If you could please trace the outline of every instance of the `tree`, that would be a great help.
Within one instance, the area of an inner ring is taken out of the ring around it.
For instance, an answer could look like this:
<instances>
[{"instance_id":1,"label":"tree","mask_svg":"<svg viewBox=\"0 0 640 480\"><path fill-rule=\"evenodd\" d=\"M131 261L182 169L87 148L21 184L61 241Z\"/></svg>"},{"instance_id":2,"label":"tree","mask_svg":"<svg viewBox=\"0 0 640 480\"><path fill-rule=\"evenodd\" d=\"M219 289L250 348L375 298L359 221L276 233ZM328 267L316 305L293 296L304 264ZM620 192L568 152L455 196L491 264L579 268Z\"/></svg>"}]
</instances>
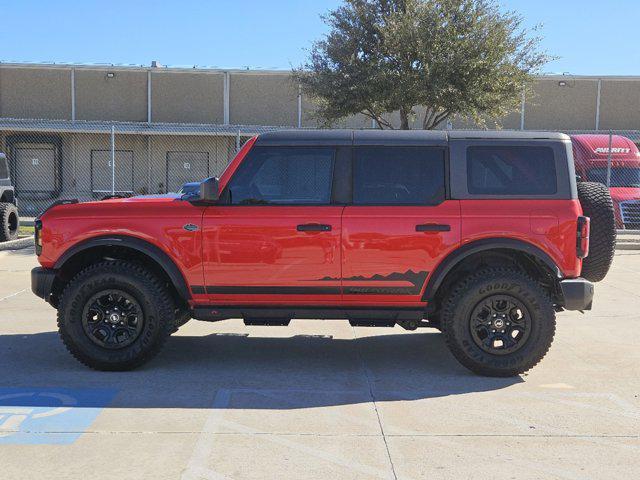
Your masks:
<instances>
[{"instance_id":1,"label":"tree","mask_svg":"<svg viewBox=\"0 0 640 480\"><path fill-rule=\"evenodd\" d=\"M380 129L394 128L388 113L399 112L401 129L409 129L420 113L419 123L422 129L433 129L452 116L465 116L482 125L486 117L499 118L519 108L523 91L531 87L533 75L552 58L539 49L540 39L522 27L522 17L513 12L503 12L493 0L345 0L345 4L322 18L331 28L325 38L313 44L308 62L292 72L294 78L317 104L316 116L326 125L353 114L360 113L372 119Z\"/></svg>"}]
</instances>

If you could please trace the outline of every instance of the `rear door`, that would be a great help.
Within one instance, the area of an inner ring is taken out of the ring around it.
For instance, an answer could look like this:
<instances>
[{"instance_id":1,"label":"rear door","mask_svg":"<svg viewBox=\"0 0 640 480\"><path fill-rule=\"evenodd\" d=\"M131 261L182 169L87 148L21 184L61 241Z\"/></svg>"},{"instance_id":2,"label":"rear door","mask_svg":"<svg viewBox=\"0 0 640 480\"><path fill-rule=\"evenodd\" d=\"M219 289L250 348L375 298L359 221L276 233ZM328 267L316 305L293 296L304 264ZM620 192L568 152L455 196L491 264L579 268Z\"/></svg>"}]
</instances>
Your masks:
<instances>
[{"instance_id":1,"label":"rear door","mask_svg":"<svg viewBox=\"0 0 640 480\"><path fill-rule=\"evenodd\" d=\"M441 259L458 245L460 238L460 207L458 201L447 199L446 178L446 142L439 145L409 145L405 146L355 145L353 155L353 193L352 204L346 207L343 216L343 299L353 303L382 304L389 302L419 303L427 279Z\"/></svg>"},{"instance_id":2,"label":"rear door","mask_svg":"<svg viewBox=\"0 0 640 480\"><path fill-rule=\"evenodd\" d=\"M334 204L332 197L332 186L338 149L332 146L269 146L255 146L240 165L224 190L220 204L206 209L203 221L203 250L205 290L211 302L231 304L288 304L320 302L324 304L340 301L340 243L342 206Z\"/></svg>"}]
</instances>

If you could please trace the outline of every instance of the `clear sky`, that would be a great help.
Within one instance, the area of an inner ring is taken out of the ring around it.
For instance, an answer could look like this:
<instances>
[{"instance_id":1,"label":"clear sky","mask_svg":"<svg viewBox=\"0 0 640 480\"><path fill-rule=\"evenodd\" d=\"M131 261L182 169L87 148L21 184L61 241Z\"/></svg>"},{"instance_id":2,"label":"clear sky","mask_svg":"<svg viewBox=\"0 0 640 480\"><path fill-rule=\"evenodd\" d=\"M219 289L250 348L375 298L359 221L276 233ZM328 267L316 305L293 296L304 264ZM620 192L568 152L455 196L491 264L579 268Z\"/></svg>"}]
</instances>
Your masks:
<instances>
[{"instance_id":1,"label":"clear sky","mask_svg":"<svg viewBox=\"0 0 640 480\"><path fill-rule=\"evenodd\" d=\"M327 31L319 16L340 4L339 0L216 0L209 1L90 0L0 0L0 10L3 21L0 27L0 61L149 64L153 59L170 66L199 66L267 68L287 69L302 63L313 40L320 37ZM560 73L606 75L640 75L640 0L501 0L506 9L519 11L525 18L528 25L542 24L545 50L561 58L545 67L545 73Z\"/></svg>"}]
</instances>

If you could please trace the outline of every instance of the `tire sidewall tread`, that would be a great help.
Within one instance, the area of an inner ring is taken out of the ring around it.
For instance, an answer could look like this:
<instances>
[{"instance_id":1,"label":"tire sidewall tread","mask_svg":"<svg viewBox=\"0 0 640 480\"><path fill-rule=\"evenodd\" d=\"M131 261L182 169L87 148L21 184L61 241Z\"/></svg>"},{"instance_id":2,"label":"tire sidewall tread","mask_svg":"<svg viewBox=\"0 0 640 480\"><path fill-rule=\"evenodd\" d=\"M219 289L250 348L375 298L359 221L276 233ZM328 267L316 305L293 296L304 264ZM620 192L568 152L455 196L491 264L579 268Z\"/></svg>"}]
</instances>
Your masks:
<instances>
[{"instance_id":1,"label":"tire sidewall tread","mask_svg":"<svg viewBox=\"0 0 640 480\"><path fill-rule=\"evenodd\" d=\"M583 210L584 215L589 217L591 222L589 245L589 254L583 261L581 276L592 282L602 281L606 276L613 261L616 245L616 231L614 207L609 190L604 184L593 182L578 182L577 187L579 200Z\"/></svg>"},{"instance_id":2,"label":"tire sidewall tread","mask_svg":"<svg viewBox=\"0 0 640 480\"><path fill-rule=\"evenodd\" d=\"M19 228L19 217L17 207L12 203L4 202L0 202L0 242L15 240L18 238ZM18 220L18 227L14 233L10 232L9 221L9 216L14 212Z\"/></svg>"},{"instance_id":3,"label":"tire sidewall tread","mask_svg":"<svg viewBox=\"0 0 640 480\"><path fill-rule=\"evenodd\" d=\"M447 345L452 353L460 363L475 373L486 376L504 377L513 376L523 373L535 366L547 354L555 334L555 312L549 295L537 282L527 275L515 269L496 267L490 267L481 270L458 283L444 303L442 311L442 325ZM514 352L503 355L493 355L482 350L474 341L471 335L469 322L472 311L481 300L490 294L510 295L521 301L530 312L530 333L523 346Z\"/></svg>"},{"instance_id":4,"label":"tire sidewall tread","mask_svg":"<svg viewBox=\"0 0 640 480\"><path fill-rule=\"evenodd\" d=\"M133 369L147 362L157 354L173 330L174 308L169 292L159 279L141 265L133 262L118 260L98 262L86 268L76 275L68 284L61 295L58 310L58 328L61 339L71 354L82 363L94 369L119 371ZM107 289L120 289L134 296L139 303L144 315L144 327L139 337L130 345L121 349L112 350L101 347L90 340L87 336L82 325L82 313L88 299L97 292Z\"/></svg>"}]
</instances>

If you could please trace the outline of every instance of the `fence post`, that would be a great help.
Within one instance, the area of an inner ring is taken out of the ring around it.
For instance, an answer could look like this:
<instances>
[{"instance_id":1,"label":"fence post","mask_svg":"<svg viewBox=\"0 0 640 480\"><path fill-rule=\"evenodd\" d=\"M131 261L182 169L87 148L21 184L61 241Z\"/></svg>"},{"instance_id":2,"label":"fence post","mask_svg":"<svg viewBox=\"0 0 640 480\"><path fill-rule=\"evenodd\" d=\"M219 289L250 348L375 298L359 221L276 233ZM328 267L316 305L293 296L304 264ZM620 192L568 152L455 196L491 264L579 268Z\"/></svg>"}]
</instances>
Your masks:
<instances>
[{"instance_id":1,"label":"fence post","mask_svg":"<svg viewBox=\"0 0 640 480\"><path fill-rule=\"evenodd\" d=\"M526 91L524 87L522 89L521 98L521 102L520 123L520 130L525 130L525 119L526 97Z\"/></svg>"},{"instance_id":2,"label":"fence post","mask_svg":"<svg viewBox=\"0 0 640 480\"><path fill-rule=\"evenodd\" d=\"M116 126L112 125L111 130L111 155L112 177L112 195L115 195L115 127Z\"/></svg>"},{"instance_id":3,"label":"fence post","mask_svg":"<svg viewBox=\"0 0 640 480\"><path fill-rule=\"evenodd\" d=\"M611 129L609 132L609 145L608 152L607 167L607 171L606 184L608 188L610 188L611 180L612 157L612 141L613 133Z\"/></svg>"},{"instance_id":4,"label":"fence post","mask_svg":"<svg viewBox=\"0 0 640 480\"><path fill-rule=\"evenodd\" d=\"M596 131L600 130L600 117L601 101L602 79L598 79L597 89L596 108L595 129Z\"/></svg>"},{"instance_id":5,"label":"fence post","mask_svg":"<svg viewBox=\"0 0 640 480\"><path fill-rule=\"evenodd\" d=\"M297 128L302 128L302 86L300 83L298 86L297 107Z\"/></svg>"},{"instance_id":6,"label":"fence post","mask_svg":"<svg viewBox=\"0 0 640 480\"><path fill-rule=\"evenodd\" d=\"M238 153L240 149L241 135L241 133L239 129L236 136L236 143L235 148L236 146L236 153Z\"/></svg>"}]
</instances>

